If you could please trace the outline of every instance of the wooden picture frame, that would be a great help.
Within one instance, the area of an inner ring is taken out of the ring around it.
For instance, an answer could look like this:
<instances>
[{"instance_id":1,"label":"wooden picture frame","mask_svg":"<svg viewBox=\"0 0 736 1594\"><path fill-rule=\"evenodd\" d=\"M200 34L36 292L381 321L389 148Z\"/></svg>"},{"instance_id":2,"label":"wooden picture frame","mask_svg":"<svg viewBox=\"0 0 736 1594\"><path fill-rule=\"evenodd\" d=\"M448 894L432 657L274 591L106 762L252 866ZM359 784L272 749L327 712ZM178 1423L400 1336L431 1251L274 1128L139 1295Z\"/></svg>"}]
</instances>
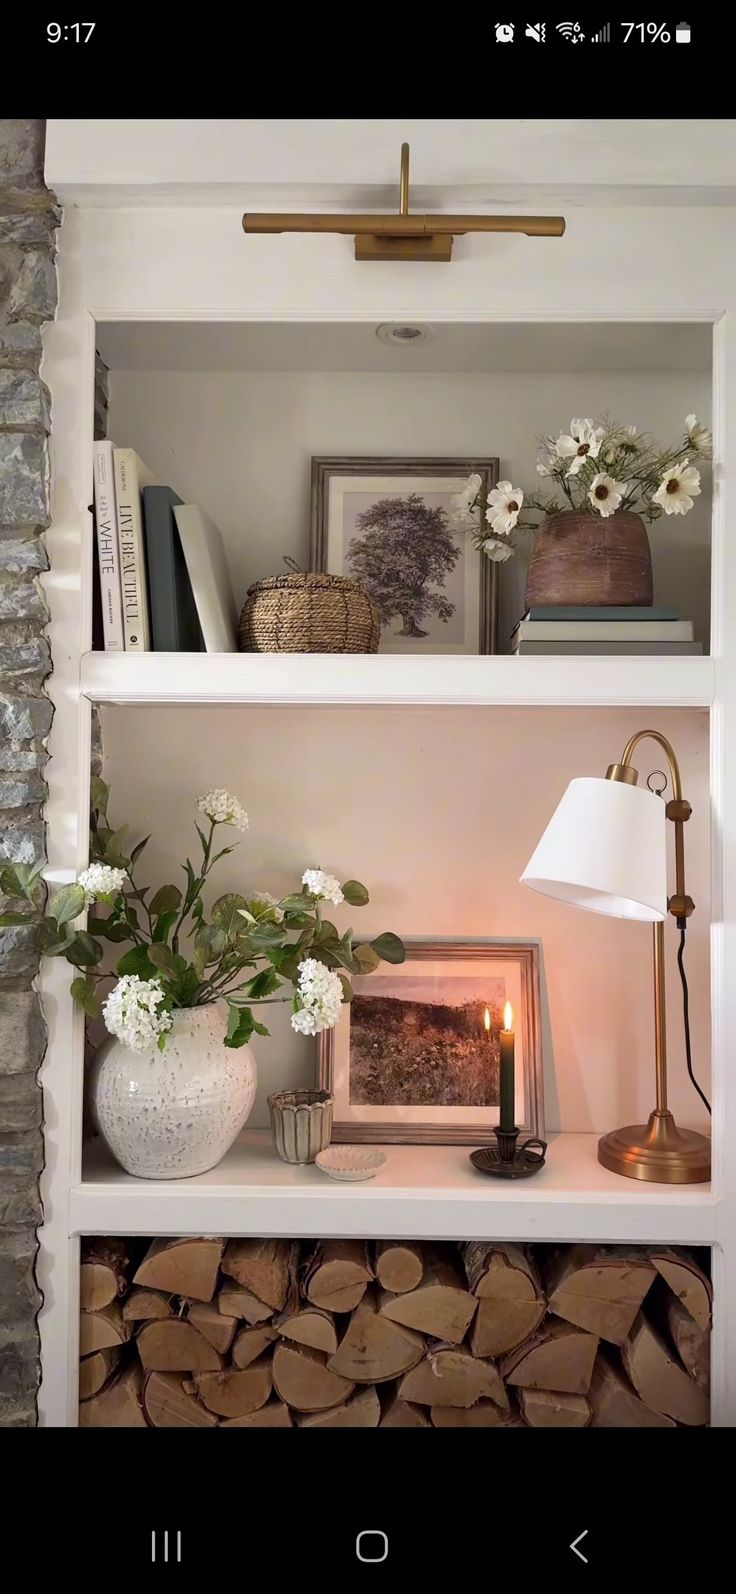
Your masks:
<instances>
[{"instance_id":1,"label":"wooden picture frame","mask_svg":"<svg viewBox=\"0 0 736 1594\"><path fill-rule=\"evenodd\" d=\"M434 1002L445 1013L462 1014L463 1034L470 1035L472 1046L467 1063L478 1086L478 1065L484 1066L481 1031L483 997L495 1015L489 1042L489 1069L496 1069L498 1006L505 998L513 1001L516 1042L516 1115L522 1132L544 1138L543 1072L540 982L541 948L539 942L407 939L407 960L402 966L383 966L375 974L354 979L355 1003L346 1004L337 1026L320 1037L317 1084L335 1097L332 1140L338 1142L441 1144L484 1144L492 1142L500 1114L497 1102L471 1107L458 1103L426 1104L427 1056L442 1069L442 1038L423 1024L419 1010L427 1008L429 981L440 987L443 980L454 1002ZM377 1094L385 1096L385 1079L398 1053L407 1070L394 1103L371 1102L362 1083L353 1097L355 1073L363 1080L372 1044L379 1078ZM351 1032L359 1010L361 1014L361 1037L357 1060L351 1045ZM421 1104L403 1103L397 1098L413 1088L426 1098ZM444 1019L450 1049L462 1045L451 1025L457 1021ZM384 1048L379 1037L382 1022L393 1043ZM395 1014L384 1004L394 995L402 1010ZM408 1043L397 1037L397 1021L407 1027ZM401 996L402 983L406 985L407 998ZM414 1067L416 1086L409 1079Z\"/></svg>"},{"instance_id":2,"label":"wooden picture frame","mask_svg":"<svg viewBox=\"0 0 736 1594\"><path fill-rule=\"evenodd\" d=\"M498 458L475 459L455 457L337 456L311 458L311 487L310 569L339 575L351 573L343 556L349 518L345 501L351 494L390 495L401 496L400 481L406 494L421 491L437 498L436 512L447 509L450 493L458 491L471 471L477 471L483 479L481 498L482 504L500 476ZM462 574L461 593L455 590L451 619L456 640L443 639L443 621L436 617L425 644L421 630L417 636L390 631L384 623L379 651L393 653L414 652L486 654L498 652L498 565L473 548L469 533L456 528L452 534L462 553L462 564L450 574L456 589ZM461 643L457 639L461 617L463 634ZM462 616L456 612L462 605Z\"/></svg>"}]
</instances>

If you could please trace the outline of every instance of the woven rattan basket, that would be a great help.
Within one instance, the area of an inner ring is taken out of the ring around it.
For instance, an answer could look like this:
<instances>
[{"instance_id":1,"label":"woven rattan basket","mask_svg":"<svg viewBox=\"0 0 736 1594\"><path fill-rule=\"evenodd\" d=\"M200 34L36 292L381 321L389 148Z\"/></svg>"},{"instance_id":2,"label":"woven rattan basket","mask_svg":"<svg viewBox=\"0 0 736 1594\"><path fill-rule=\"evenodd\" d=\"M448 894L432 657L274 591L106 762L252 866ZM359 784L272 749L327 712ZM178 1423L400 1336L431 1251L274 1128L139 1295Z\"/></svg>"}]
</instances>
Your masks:
<instances>
[{"instance_id":1,"label":"woven rattan basket","mask_svg":"<svg viewBox=\"0 0 736 1594\"><path fill-rule=\"evenodd\" d=\"M380 621L375 603L359 585L345 577L321 573L298 572L273 577L256 583L249 588L238 627L238 646L242 652L377 653L380 633Z\"/></svg>"}]
</instances>

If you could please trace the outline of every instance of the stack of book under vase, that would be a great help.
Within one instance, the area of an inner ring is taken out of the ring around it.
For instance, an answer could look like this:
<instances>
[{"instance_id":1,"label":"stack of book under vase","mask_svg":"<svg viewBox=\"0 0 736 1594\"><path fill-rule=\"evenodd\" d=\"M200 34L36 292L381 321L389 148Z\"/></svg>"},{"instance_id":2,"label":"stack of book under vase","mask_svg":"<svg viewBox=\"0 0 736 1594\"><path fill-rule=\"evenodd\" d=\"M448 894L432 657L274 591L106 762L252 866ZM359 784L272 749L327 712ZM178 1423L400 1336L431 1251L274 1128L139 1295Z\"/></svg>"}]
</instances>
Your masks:
<instances>
[{"instance_id":1,"label":"stack of book under vase","mask_svg":"<svg viewBox=\"0 0 736 1594\"><path fill-rule=\"evenodd\" d=\"M658 607L608 606L541 606L532 608L520 619L512 635L511 652L522 655L606 655L648 656L677 655L694 656L702 653L702 645L694 640L692 620L681 619L675 609Z\"/></svg>"}]
</instances>

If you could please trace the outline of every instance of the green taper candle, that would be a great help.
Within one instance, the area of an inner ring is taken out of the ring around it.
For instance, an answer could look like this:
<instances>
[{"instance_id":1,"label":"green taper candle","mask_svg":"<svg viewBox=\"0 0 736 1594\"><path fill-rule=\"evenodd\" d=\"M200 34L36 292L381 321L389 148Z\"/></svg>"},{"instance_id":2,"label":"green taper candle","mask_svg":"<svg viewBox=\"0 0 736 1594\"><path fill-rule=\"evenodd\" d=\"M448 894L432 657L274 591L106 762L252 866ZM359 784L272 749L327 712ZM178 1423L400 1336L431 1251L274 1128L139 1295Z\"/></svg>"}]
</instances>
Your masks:
<instances>
[{"instance_id":1,"label":"green taper candle","mask_svg":"<svg viewBox=\"0 0 736 1594\"><path fill-rule=\"evenodd\" d=\"M506 1002L504 1010L504 1027L500 1033L500 1130L507 1131L515 1129L515 1036L513 1028L513 1010L510 1002Z\"/></svg>"}]
</instances>

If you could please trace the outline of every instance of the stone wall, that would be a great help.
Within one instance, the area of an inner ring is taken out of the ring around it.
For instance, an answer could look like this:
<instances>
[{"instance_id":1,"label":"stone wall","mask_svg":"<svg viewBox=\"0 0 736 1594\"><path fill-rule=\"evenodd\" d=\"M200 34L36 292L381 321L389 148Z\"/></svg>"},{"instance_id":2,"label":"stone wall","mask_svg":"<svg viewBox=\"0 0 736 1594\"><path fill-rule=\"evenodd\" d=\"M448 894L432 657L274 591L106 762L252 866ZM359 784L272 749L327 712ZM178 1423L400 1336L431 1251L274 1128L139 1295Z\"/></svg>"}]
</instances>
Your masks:
<instances>
[{"instance_id":1,"label":"stone wall","mask_svg":"<svg viewBox=\"0 0 736 1594\"><path fill-rule=\"evenodd\" d=\"M53 317L56 303L55 230L60 215L43 182L44 122L39 120L0 119L0 857L15 862L32 862L43 854L46 740L51 724L52 706L42 687L51 665L44 630L48 615L38 576L48 565L42 535L49 521L47 437L50 423L49 394L40 378L41 324ZM36 1317L40 1300L35 1278L36 1226L40 1218L38 1179L43 1159L42 1098L37 1076L47 1040L39 999L32 985L38 968L31 935L21 927L0 931L0 1426L32 1426L35 1422L39 1368ZM3 906L16 911L22 905L0 897Z\"/></svg>"}]
</instances>

